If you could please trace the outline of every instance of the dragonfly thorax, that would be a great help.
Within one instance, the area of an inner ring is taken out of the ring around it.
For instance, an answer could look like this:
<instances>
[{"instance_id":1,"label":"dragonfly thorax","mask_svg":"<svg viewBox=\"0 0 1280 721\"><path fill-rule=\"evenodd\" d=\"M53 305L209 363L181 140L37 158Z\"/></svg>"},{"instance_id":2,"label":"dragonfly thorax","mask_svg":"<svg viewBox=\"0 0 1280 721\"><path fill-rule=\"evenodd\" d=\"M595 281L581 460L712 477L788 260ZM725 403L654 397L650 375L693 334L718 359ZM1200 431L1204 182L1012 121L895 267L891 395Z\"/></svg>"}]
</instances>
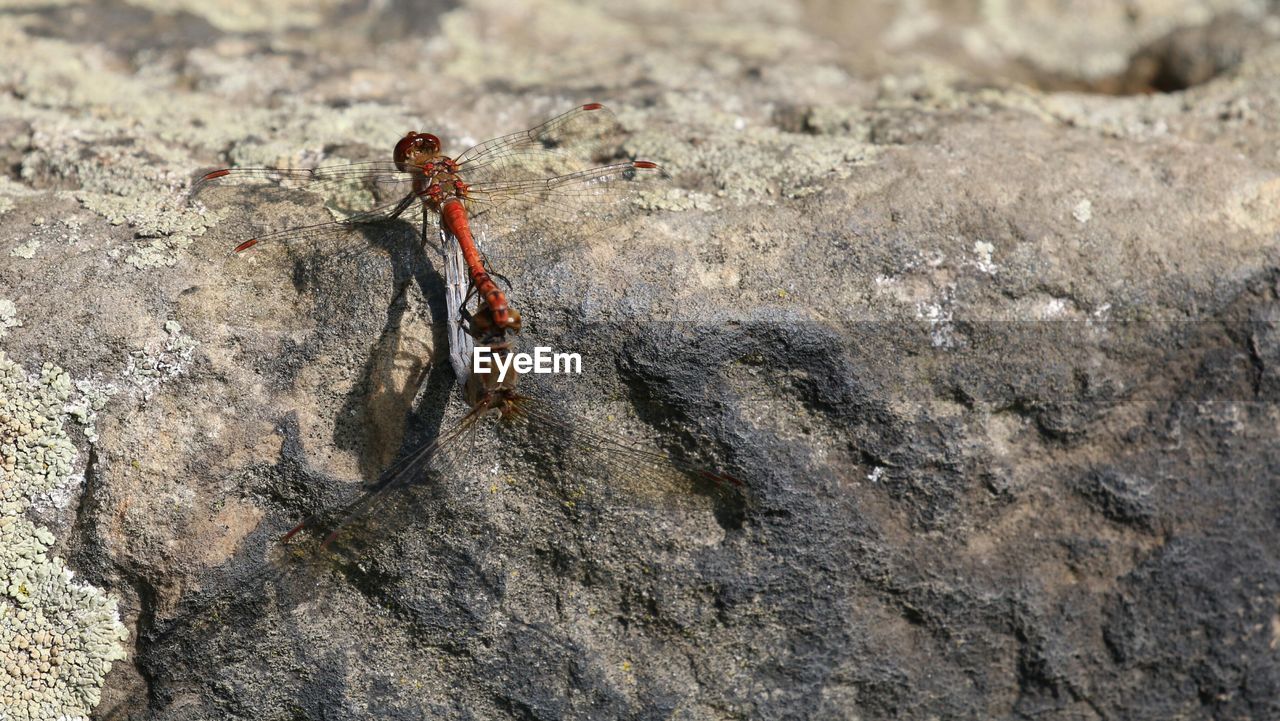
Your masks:
<instances>
[{"instance_id":1,"label":"dragonfly thorax","mask_svg":"<svg viewBox=\"0 0 1280 721\"><path fill-rule=\"evenodd\" d=\"M413 192L425 201L434 211L439 212L444 201L450 198L466 199L470 188L458 174L458 165L454 160L437 152L431 153L425 151L406 155L402 158L398 144L396 157L398 166L402 171L413 174ZM408 135L400 144L410 139Z\"/></svg>"}]
</instances>

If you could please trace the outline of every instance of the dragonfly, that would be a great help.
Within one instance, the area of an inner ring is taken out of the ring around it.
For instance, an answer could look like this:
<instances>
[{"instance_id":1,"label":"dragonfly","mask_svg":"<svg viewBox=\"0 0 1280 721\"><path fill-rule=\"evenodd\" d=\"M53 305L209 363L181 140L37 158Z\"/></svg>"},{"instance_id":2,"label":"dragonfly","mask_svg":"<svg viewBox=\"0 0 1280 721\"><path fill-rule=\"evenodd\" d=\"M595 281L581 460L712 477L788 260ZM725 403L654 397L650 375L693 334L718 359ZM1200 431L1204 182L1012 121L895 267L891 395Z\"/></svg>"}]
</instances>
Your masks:
<instances>
[{"instance_id":1,"label":"dragonfly","mask_svg":"<svg viewBox=\"0 0 1280 721\"><path fill-rule=\"evenodd\" d=\"M494 419L499 427L558 446L558 453L596 479L627 479L614 498L636 503L668 499L694 491L716 498L743 484L731 475L698 467L626 439L613 428L595 428L542 397L517 389L518 377L469 372L469 355L479 345L497 357L515 352L515 335L522 329L521 316L492 278L494 258L559 258L563 252L602 235L642 210L644 193L658 189L670 177L657 163L645 160L617 160L623 130L615 116L599 103L588 103L524 131L482 142L452 158L444 155L438 136L412 131L398 141L388 162L373 161L308 169L226 168L208 172L192 187L192 198L216 184L278 184L321 194L359 187L375 200L374 207L334 220L291 227L243 240L234 251L303 252L308 255L345 254L364 244L354 237L401 217L417 204L422 208L424 234L433 225L440 230L445 258L451 358L469 408L462 419L435 439L418 445L385 471L354 500L339 510L336 528L322 542L327 547L340 532L409 485L452 475L466 461L496 457L498 449L476 442ZM311 515L285 534L284 541L320 524L321 516ZM482 254L476 241L477 229L486 237ZM599 485L578 486L584 498Z\"/></svg>"},{"instance_id":2,"label":"dragonfly","mask_svg":"<svg viewBox=\"0 0 1280 721\"><path fill-rule=\"evenodd\" d=\"M336 219L273 231L240 242L234 249L238 254L254 248L300 248L317 253L345 252L352 247L353 235L404 216L415 205L421 206L424 231L434 225L459 246L472 289L484 301L491 322L500 328L519 328L519 316L511 312L506 296L488 269L496 258L559 258L565 250L603 234L642 209L644 194L658 188L670 176L654 161L618 158L624 132L615 115L601 104L592 102L580 106L529 129L481 142L452 157L444 155L438 135L411 130L396 143L390 160L361 162L312 168L221 168L202 175L189 193L193 199L214 185L279 184L316 193L358 190L373 206ZM478 233L488 238L483 254L475 239Z\"/></svg>"}]
</instances>

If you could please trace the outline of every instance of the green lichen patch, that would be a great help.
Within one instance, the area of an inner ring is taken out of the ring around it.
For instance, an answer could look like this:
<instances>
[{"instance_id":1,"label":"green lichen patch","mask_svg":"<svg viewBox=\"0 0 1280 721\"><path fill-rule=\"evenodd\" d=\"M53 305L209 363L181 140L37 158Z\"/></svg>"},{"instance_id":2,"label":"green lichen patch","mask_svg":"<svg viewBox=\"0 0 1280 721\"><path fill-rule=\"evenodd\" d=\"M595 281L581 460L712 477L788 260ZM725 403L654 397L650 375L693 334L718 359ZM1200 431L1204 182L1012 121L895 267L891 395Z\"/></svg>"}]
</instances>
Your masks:
<instances>
[{"instance_id":1,"label":"green lichen patch","mask_svg":"<svg viewBox=\"0 0 1280 721\"><path fill-rule=\"evenodd\" d=\"M258 58L241 58L226 48L193 49L189 62L203 74L213 73L206 83L214 92L177 95L169 91L187 82L187 71L159 66L146 74L114 71L123 64L108 48L49 37L33 37L0 17L0 38L11 55L28 59L13 81L14 93L0 97L0 115L21 124L22 130L12 142L18 153L18 181L0 180L0 210L22 194L45 193L73 199L114 226L126 226L133 236L127 245L108 248L107 255L141 270L175 265L198 238L219 221L221 215L187 200L187 192L194 177L216 164L265 165L332 162L327 149L368 144L385 149L417 121L401 107L390 108L384 103L355 103L338 109L291 101L278 106L261 102L262 87L222 86L223 78L233 84L241 82L248 67L266 84L288 75L288 63L263 74ZM300 19L293 14L259 16L256 10L241 19L252 24L287 17L292 24ZM21 245L20 256L49 250L49 239L41 238L45 246ZM246 128L273 128L272 132L247 132ZM224 68L227 52L236 62ZM228 92L243 102L228 102Z\"/></svg>"},{"instance_id":2,"label":"green lichen patch","mask_svg":"<svg viewBox=\"0 0 1280 721\"><path fill-rule=\"evenodd\" d=\"M180 251L190 245L193 239L203 234L212 221L205 213L184 206L186 178L171 169L158 167L152 154L140 148L110 145L108 136L89 139L90 150L80 143L43 143L24 159L22 176L34 179L63 177L74 180L80 187L73 195L85 208L101 216L113 225L129 225L136 236L135 252L126 257L126 261L139 268L172 265Z\"/></svg>"},{"instance_id":3,"label":"green lichen patch","mask_svg":"<svg viewBox=\"0 0 1280 721\"><path fill-rule=\"evenodd\" d=\"M53 535L20 517L0 517L0 578L6 583L0 590L0 706L12 721L85 717L99 701L101 685L112 664L126 655L123 644L129 634L120 622L116 600L89 584L76 583L61 560L47 553L54 541Z\"/></svg>"},{"instance_id":4,"label":"green lichen patch","mask_svg":"<svg viewBox=\"0 0 1280 721\"><path fill-rule=\"evenodd\" d=\"M16 305L11 300L4 298L0 298L0 338L6 337L8 328L23 325L17 317Z\"/></svg>"},{"instance_id":5,"label":"green lichen patch","mask_svg":"<svg viewBox=\"0 0 1280 721\"><path fill-rule=\"evenodd\" d=\"M124 658L127 632L118 620L117 601L91 585L74 582L63 561L48 554L55 540L50 532L29 522L22 514L37 501L65 494L73 483L72 472L76 451L62 428L74 387L68 375L52 364L45 364L38 374L29 375L0 351L0 706L7 721L85 717L98 702L101 685L114 660Z\"/></svg>"},{"instance_id":6,"label":"green lichen patch","mask_svg":"<svg viewBox=\"0 0 1280 721\"><path fill-rule=\"evenodd\" d=\"M0 176L0 216L13 209L16 205L14 198L28 197L38 193L6 176Z\"/></svg>"},{"instance_id":7,"label":"green lichen patch","mask_svg":"<svg viewBox=\"0 0 1280 721\"><path fill-rule=\"evenodd\" d=\"M701 137L675 141L662 127L637 125L626 146L627 153L660 161L675 176L709 171L717 196L732 204L758 203L763 199L804 197L851 176L855 167L872 162L879 151L874 145L848 136L787 132L770 125L749 122L742 116L710 110L700 104L677 98L669 98L663 114L677 124L696 125L709 129ZM667 200L654 205L673 210L682 209L678 203ZM706 199L692 203L693 207L704 207L712 204Z\"/></svg>"},{"instance_id":8,"label":"green lichen patch","mask_svg":"<svg viewBox=\"0 0 1280 721\"><path fill-rule=\"evenodd\" d=\"M33 499L48 495L69 479L76 451L62 429L63 409L73 390L69 376L51 364L44 364L39 375L28 378L22 369L0 351L0 480L0 516L16 516L26 511Z\"/></svg>"},{"instance_id":9,"label":"green lichen patch","mask_svg":"<svg viewBox=\"0 0 1280 721\"><path fill-rule=\"evenodd\" d=\"M10 252L11 256L20 258L29 259L33 258L42 243L37 239L31 239L24 243L14 247Z\"/></svg>"},{"instance_id":10,"label":"green lichen patch","mask_svg":"<svg viewBox=\"0 0 1280 721\"><path fill-rule=\"evenodd\" d=\"M114 384L96 382L85 378L74 382L75 387L80 396L71 399L65 406L68 415L81 425L86 438L91 443L97 443L99 438L96 427L97 415L106 405L110 398L119 391Z\"/></svg>"},{"instance_id":11,"label":"green lichen patch","mask_svg":"<svg viewBox=\"0 0 1280 721\"><path fill-rule=\"evenodd\" d=\"M168 336L162 348L157 351L137 350L130 353L124 376L138 387L143 398L148 398L165 379L172 378L182 374L190 364L199 342L186 334L178 322L170 320L165 323L164 328Z\"/></svg>"}]
</instances>

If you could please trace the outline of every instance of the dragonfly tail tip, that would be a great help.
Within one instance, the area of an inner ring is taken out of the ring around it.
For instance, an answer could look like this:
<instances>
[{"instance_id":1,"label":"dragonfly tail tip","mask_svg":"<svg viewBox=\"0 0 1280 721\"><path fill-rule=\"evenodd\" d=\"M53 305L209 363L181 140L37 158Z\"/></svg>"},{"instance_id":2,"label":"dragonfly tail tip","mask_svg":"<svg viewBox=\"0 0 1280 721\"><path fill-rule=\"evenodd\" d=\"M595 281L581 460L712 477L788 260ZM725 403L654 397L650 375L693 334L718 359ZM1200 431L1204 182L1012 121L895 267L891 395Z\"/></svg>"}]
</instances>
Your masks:
<instances>
[{"instance_id":1,"label":"dragonfly tail tip","mask_svg":"<svg viewBox=\"0 0 1280 721\"><path fill-rule=\"evenodd\" d=\"M700 474L703 479L722 485L731 485L740 488L746 486L741 480L729 474L716 472L704 471Z\"/></svg>"},{"instance_id":2,"label":"dragonfly tail tip","mask_svg":"<svg viewBox=\"0 0 1280 721\"><path fill-rule=\"evenodd\" d=\"M288 543L290 539L308 525L308 521L304 521L291 529L282 536L280 540L281 543Z\"/></svg>"}]
</instances>

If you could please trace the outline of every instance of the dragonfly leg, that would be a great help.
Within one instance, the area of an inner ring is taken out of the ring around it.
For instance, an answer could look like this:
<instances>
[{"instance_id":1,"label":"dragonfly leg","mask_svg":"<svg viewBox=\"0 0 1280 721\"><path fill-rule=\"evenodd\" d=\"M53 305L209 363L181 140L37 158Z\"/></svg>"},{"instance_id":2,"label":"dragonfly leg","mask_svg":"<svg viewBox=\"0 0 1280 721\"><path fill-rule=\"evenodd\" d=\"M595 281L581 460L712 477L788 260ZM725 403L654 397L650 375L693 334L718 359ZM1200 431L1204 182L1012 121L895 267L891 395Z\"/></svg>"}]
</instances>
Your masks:
<instances>
[{"instance_id":1,"label":"dragonfly leg","mask_svg":"<svg viewBox=\"0 0 1280 721\"><path fill-rule=\"evenodd\" d=\"M474 326L474 318L470 311L464 306L460 310L461 319L459 325L468 335L472 335Z\"/></svg>"},{"instance_id":2,"label":"dragonfly leg","mask_svg":"<svg viewBox=\"0 0 1280 721\"><path fill-rule=\"evenodd\" d=\"M468 279L467 291L461 302L461 308L465 310L466 306L477 293L478 291L477 287L473 279Z\"/></svg>"},{"instance_id":3,"label":"dragonfly leg","mask_svg":"<svg viewBox=\"0 0 1280 721\"><path fill-rule=\"evenodd\" d=\"M482 253L482 263L487 272L493 277L500 279L507 287L509 291L514 289L514 288L510 280L504 275L493 270L487 256Z\"/></svg>"},{"instance_id":4,"label":"dragonfly leg","mask_svg":"<svg viewBox=\"0 0 1280 721\"><path fill-rule=\"evenodd\" d=\"M490 275L499 279L506 285L509 291L514 290L514 288L510 280L505 276L500 273L498 273L490 270Z\"/></svg>"},{"instance_id":5,"label":"dragonfly leg","mask_svg":"<svg viewBox=\"0 0 1280 721\"><path fill-rule=\"evenodd\" d=\"M468 310L467 305L477 292L476 286L473 280L468 280L467 291L460 304L458 310L460 317L460 325L467 334L474 337L475 329L475 316Z\"/></svg>"}]
</instances>

